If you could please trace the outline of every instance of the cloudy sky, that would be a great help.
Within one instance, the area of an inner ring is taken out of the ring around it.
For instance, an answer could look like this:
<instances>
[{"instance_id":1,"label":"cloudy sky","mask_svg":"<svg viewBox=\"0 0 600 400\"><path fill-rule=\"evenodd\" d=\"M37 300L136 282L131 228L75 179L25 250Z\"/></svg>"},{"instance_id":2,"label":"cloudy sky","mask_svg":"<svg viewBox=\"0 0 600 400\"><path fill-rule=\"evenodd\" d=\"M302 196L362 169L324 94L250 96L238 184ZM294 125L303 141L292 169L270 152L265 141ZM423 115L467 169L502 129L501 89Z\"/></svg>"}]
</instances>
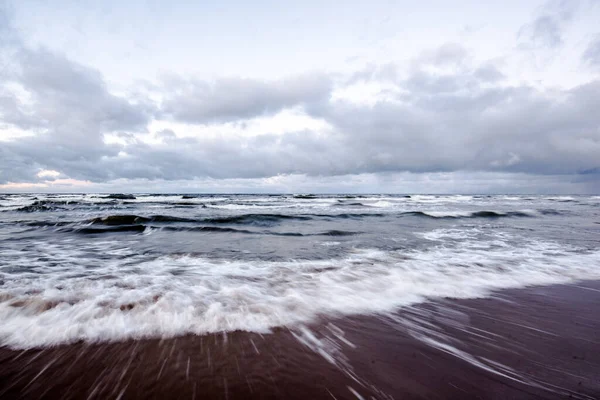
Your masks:
<instances>
[{"instance_id":1,"label":"cloudy sky","mask_svg":"<svg viewBox=\"0 0 600 400\"><path fill-rule=\"evenodd\" d=\"M217 2L173 0L91 1L0 0L0 192L345 192L434 193L600 193L600 0L575 0L482 2L477 0L361 1L304 0L295 2L226 0Z\"/></svg>"}]
</instances>

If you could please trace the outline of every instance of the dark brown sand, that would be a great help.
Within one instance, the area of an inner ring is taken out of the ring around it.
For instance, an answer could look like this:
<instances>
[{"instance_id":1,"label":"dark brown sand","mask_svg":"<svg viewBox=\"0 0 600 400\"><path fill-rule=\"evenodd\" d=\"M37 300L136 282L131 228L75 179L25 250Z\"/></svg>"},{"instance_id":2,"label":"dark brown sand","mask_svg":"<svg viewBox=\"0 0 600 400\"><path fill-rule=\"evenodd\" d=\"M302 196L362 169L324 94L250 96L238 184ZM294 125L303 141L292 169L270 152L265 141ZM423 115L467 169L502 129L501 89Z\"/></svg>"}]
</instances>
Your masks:
<instances>
[{"instance_id":1,"label":"dark brown sand","mask_svg":"<svg viewBox=\"0 0 600 400\"><path fill-rule=\"evenodd\" d=\"M390 398L403 399L587 399L600 398L600 282L584 282L577 285L542 287L499 292L491 299L437 301L403 309L392 316L346 318L324 321L307 329L280 329L265 336L241 332L202 336L189 336L163 340L148 340L95 344L75 344L46 349L22 351L0 348L0 398L97 399L121 398L126 399L173 398L190 399L251 399L255 398L308 399Z\"/></svg>"}]
</instances>

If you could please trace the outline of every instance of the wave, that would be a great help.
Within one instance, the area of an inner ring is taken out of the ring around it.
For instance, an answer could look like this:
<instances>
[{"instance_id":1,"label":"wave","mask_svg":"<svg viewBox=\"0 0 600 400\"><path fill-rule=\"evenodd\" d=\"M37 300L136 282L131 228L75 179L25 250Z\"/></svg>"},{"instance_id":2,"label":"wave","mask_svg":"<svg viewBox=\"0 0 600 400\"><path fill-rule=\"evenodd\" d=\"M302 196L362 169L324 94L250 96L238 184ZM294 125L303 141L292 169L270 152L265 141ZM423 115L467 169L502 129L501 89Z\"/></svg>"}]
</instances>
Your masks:
<instances>
[{"instance_id":1,"label":"wave","mask_svg":"<svg viewBox=\"0 0 600 400\"><path fill-rule=\"evenodd\" d=\"M254 231L238 229L227 227L202 226L200 227L168 227L162 228L163 230L182 231L201 231L206 232L229 233L240 233L260 235L266 235L281 236L294 237L317 236L349 236L358 235L359 232L336 230L332 230L316 233L285 232L265 231Z\"/></svg>"},{"instance_id":2,"label":"wave","mask_svg":"<svg viewBox=\"0 0 600 400\"><path fill-rule=\"evenodd\" d=\"M343 206L362 207L369 207L369 206L360 202L347 202L343 200L338 200L338 202L337 204L333 204L330 206L337 207Z\"/></svg>"},{"instance_id":3,"label":"wave","mask_svg":"<svg viewBox=\"0 0 600 400\"><path fill-rule=\"evenodd\" d=\"M561 215L565 214L565 212L553 209L539 209L541 210L537 210L540 214L545 215Z\"/></svg>"},{"instance_id":4,"label":"wave","mask_svg":"<svg viewBox=\"0 0 600 400\"><path fill-rule=\"evenodd\" d=\"M135 200L136 198L134 195L130 194L123 194L120 193L116 194L110 194L106 196L102 197L103 198L109 199L124 200Z\"/></svg>"},{"instance_id":5,"label":"wave","mask_svg":"<svg viewBox=\"0 0 600 400\"><path fill-rule=\"evenodd\" d=\"M574 197L570 196L551 196L549 197L545 197L545 201L546 200L561 202L575 202L576 200Z\"/></svg>"},{"instance_id":6,"label":"wave","mask_svg":"<svg viewBox=\"0 0 600 400\"><path fill-rule=\"evenodd\" d=\"M23 349L41 346L50 346L82 340L90 342L120 340L148 337L172 337L180 335L240 330L266 333L274 327L291 326L312 322L323 316L393 313L400 307L436 298L469 298L486 296L499 289L563 283L584 279L600 279L600 252L592 252L548 242L512 238L505 246L476 239L463 241L452 246L409 251L356 250L342 257L322 260L281 261L213 259L195 255L172 255L150 259L132 254L124 262L122 253L99 264L94 251L80 252L75 259L67 244L53 253L55 263L69 265L69 269L57 269L40 280L38 274L15 272L19 279L6 279L0 290L0 345ZM35 254L23 253L18 262L33 271L47 267ZM90 270L90 262L98 266Z\"/></svg>"},{"instance_id":7,"label":"wave","mask_svg":"<svg viewBox=\"0 0 600 400\"><path fill-rule=\"evenodd\" d=\"M347 231L335 230L328 230L330 231L323 232L318 234L318 235L335 236L350 236L357 235L360 233L358 232Z\"/></svg>"},{"instance_id":8,"label":"wave","mask_svg":"<svg viewBox=\"0 0 600 400\"><path fill-rule=\"evenodd\" d=\"M51 211L56 210L56 207L50 207L43 205L31 205L27 206L24 206L16 209L15 211L20 212L29 212L27 213L34 212L38 212Z\"/></svg>"},{"instance_id":9,"label":"wave","mask_svg":"<svg viewBox=\"0 0 600 400\"><path fill-rule=\"evenodd\" d=\"M15 210L18 211L34 211L41 210L41 211L64 208L64 206L81 204L79 200L35 200L34 202L26 206L21 207Z\"/></svg>"},{"instance_id":10,"label":"wave","mask_svg":"<svg viewBox=\"0 0 600 400\"><path fill-rule=\"evenodd\" d=\"M14 211L23 212L38 212L59 210L64 209L64 206L69 205L77 204L79 201L68 201L46 200L35 200L32 204L18 208Z\"/></svg>"},{"instance_id":11,"label":"wave","mask_svg":"<svg viewBox=\"0 0 600 400\"><path fill-rule=\"evenodd\" d=\"M509 211L505 212L495 211L406 211L398 213L352 213L330 214L310 214L314 217L334 219L356 219L372 217L392 217L396 216L401 217L418 217L436 219L487 218L493 219L507 217L532 217L535 216L523 211Z\"/></svg>"},{"instance_id":12,"label":"wave","mask_svg":"<svg viewBox=\"0 0 600 400\"><path fill-rule=\"evenodd\" d=\"M507 217L532 217L533 215L520 211L509 211L505 212L493 211L476 211L472 212L464 211L442 211L438 212L434 211L410 211L399 214L403 216L424 217L425 218L441 219L482 218L489 218L493 219Z\"/></svg>"},{"instance_id":13,"label":"wave","mask_svg":"<svg viewBox=\"0 0 600 400\"><path fill-rule=\"evenodd\" d=\"M74 231L78 233L85 234L98 234L107 233L130 232L141 232L145 231L146 225L136 224L134 225L122 225L102 227L87 227L75 228Z\"/></svg>"},{"instance_id":14,"label":"wave","mask_svg":"<svg viewBox=\"0 0 600 400\"><path fill-rule=\"evenodd\" d=\"M264 235L294 237L317 236L352 236L360 234L359 232L336 230L331 230L322 232L314 233L286 232L266 231L254 231L229 227L209 226L159 226L140 224L128 224L124 225L108 225L100 227L87 226L85 227L78 226L61 229L62 232L72 232L86 234L118 233L123 232L133 232L138 233L143 232L147 229L156 229L164 231L179 232L199 232L222 233L235 233L257 235ZM36 226L59 226L72 225L72 223L41 223Z\"/></svg>"},{"instance_id":15,"label":"wave","mask_svg":"<svg viewBox=\"0 0 600 400\"><path fill-rule=\"evenodd\" d=\"M15 221L16 224L23 224L28 226L37 227L55 227L72 225L75 223L71 221Z\"/></svg>"},{"instance_id":16,"label":"wave","mask_svg":"<svg viewBox=\"0 0 600 400\"><path fill-rule=\"evenodd\" d=\"M124 214L122 215L111 215L104 217L100 217L87 221L92 224L113 225L124 225L140 223L159 222L167 223L186 222L198 222L198 219L192 219L172 216L158 215L146 217L135 215Z\"/></svg>"},{"instance_id":17,"label":"wave","mask_svg":"<svg viewBox=\"0 0 600 400\"><path fill-rule=\"evenodd\" d=\"M100 202L77 200L36 200L31 204L10 210L10 211L23 212L33 212L56 211L80 207L86 208L104 206L113 206L119 203L115 201L98 201Z\"/></svg>"},{"instance_id":18,"label":"wave","mask_svg":"<svg viewBox=\"0 0 600 400\"><path fill-rule=\"evenodd\" d=\"M285 220L300 220L304 221L312 219L310 216L304 215L273 214L242 214L238 215L206 218L203 221L207 223L220 224L243 224L265 226L270 226Z\"/></svg>"},{"instance_id":19,"label":"wave","mask_svg":"<svg viewBox=\"0 0 600 400\"><path fill-rule=\"evenodd\" d=\"M204 232L227 233L238 233L253 234L258 233L247 230L242 230L233 228L225 227L203 226L197 226L195 227L165 227L161 228L162 230L173 231L191 231Z\"/></svg>"},{"instance_id":20,"label":"wave","mask_svg":"<svg viewBox=\"0 0 600 400\"><path fill-rule=\"evenodd\" d=\"M372 217L382 217L391 215L392 214L378 213L341 213L339 214L312 214L312 216L320 218L333 219L358 219Z\"/></svg>"}]
</instances>

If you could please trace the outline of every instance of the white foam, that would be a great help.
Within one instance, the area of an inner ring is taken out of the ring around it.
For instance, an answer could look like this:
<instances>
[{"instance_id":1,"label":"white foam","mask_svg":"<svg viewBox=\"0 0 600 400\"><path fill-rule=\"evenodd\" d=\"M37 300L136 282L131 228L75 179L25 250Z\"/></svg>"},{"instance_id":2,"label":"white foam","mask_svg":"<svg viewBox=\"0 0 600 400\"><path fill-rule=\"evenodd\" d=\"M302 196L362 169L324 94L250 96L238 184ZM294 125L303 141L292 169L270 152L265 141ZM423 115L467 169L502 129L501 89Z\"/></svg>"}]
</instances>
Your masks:
<instances>
[{"instance_id":1,"label":"white foam","mask_svg":"<svg viewBox=\"0 0 600 400\"><path fill-rule=\"evenodd\" d=\"M452 210L448 210L446 211L424 211L425 214L434 217L467 217L471 216L474 212L474 211Z\"/></svg>"},{"instance_id":2,"label":"white foam","mask_svg":"<svg viewBox=\"0 0 600 400\"><path fill-rule=\"evenodd\" d=\"M0 204L2 207L0 210L4 211L8 211L15 210L19 208L33 204L35 200L30 196L9 196L0 200Z\"/></svg>"},{"instance_id":3,"label":"white foam","mask_svg":"<svg viewBox=\"0 0 600 400\"><path fill-rule=\"evenodd\" d=\"M432 195L412 195L409 201L416 203L454 203L470 203L475 199L471 196L461 195L434 196Z\"/></svg>"},{"instance_id":4,"label":"white foam","mask_svg":"<svg viewBox=\"0 0 600 400\"><path fill-rule=\"evenodd\" d=\"M393 207L397 205L397 203L390 201L385 200L381 200L371 204L370 205L374 207L387 208Z\"/></svg>"},{"instance_id":5,"label":"white foam","mask_svg":"<svg viewBox=\"0 0 600 400\"><path fill-rule=\"evenodd\" d=\"M309 208L304 205L294 204L255 204L247 203L249 204L231 204L226 203L222 204L208 204L206 207L216 209L229 210L238 211L251 210L251 212L255 212L259 210L268 210L281 209L298 208L300 207L305 208Z\"/></svg>"},{"instance_id":6,"label":"white foam","mask_svg":"<svg viewBox=\"0 0 600 400\"><path fill-rule=\"evenodd\" d=\"M545 197L546 200L567 201L571 201L576 199L575 198L571 196L548 196L550 197Z\"/></svg>"},{"instance_id":7,"label":"white foam","mask_svg":"<svg viewBox=\"0 0 600 400\"><path fill-rule=\"evenodd\" d=\"M583 251L554 243L523 239L517 245L497 246L495 242L503 242L503 236L495 236L495 241L485 242L463 231L460 241L453 246L438 246L422 251L403 251L358 250L340 259L288 261L284 262L215 260L188 255L144 259L117 242L95 242L85 249L66 242L55 246L39 242L48 258L57 263L54 268L25 254L0 252L0 257L23 257L11 265L29 265L28 271L19 273L0 270L4 284L0 290L0 344L18 348L53 345L81 340L102 341L146 337L169 337L182 334L240 330L263 332L277 326L294 326L312 321L320 315L335 316L392 312L402 306L438 297L470 298L485 296L496 289L571 282L578 279L600 279L600 253ZM114 257L106 262L85 258L108 249ZM448 230L439 230L438 236L459 234Z\"/></svg>"}]
</instances>

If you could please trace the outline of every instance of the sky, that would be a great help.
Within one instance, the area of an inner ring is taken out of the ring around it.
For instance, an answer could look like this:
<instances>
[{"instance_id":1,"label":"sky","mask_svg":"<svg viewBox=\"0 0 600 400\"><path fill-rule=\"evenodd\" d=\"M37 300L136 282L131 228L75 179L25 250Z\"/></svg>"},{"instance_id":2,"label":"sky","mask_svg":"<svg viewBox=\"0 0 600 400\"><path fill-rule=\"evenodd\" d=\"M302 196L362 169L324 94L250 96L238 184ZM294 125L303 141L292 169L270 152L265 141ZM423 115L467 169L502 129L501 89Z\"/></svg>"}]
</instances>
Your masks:
<instances>
[{"instance_id":1,"label":"sky","mask_svg":"<svg viewBox=\"0 0 600 400\"><path fill-rule=\"evenodd\" d=\"M505 1L501 2L423 0L418 2L397 0L346 1L312 0L293 2L224 0L219 2L173 0L91 1L0 0L0 192L327 193L512 193L600 194L600 0Z\"/></svg>"}]
</instances>

